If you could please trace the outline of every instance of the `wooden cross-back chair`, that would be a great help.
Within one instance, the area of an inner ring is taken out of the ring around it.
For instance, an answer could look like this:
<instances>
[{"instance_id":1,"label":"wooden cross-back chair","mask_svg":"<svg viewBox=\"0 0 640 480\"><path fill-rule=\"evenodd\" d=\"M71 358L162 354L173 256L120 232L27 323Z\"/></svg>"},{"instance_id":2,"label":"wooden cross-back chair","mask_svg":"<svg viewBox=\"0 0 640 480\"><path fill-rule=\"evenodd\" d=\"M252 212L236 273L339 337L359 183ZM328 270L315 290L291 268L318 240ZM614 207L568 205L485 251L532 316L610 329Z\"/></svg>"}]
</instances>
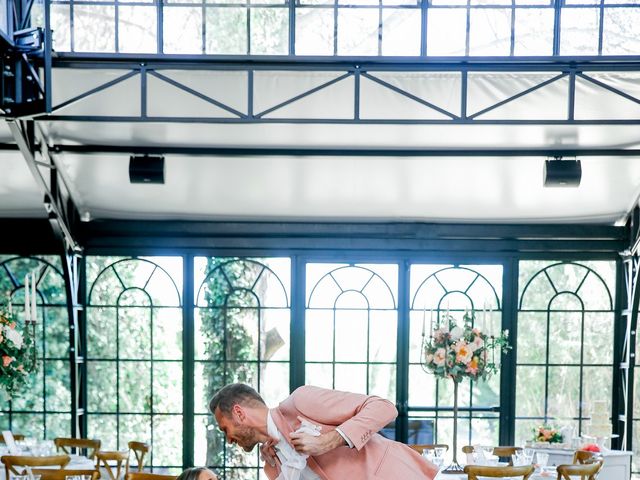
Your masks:
<instances>
[{"instance_id":1,"label":"wooden cross-back chair","mask_svg":"<svg viewBox=\"0 0 640 480\"><path fill-rule=\"evenodd\" d=\"M99 451L101 445L101 441L96 439L72 438L57 437L53 440L57 451L63 450L62 451L67 454L71 454L73 450L86 450L87 454L85 455L90 459L95 459L96 452Z\"/></svg>"},{"instance_id":2,"label":"wooden cross-back chair","mask_svg":"<svg viewBox=\"0 0 640 480\"><path fill-rule=\"evenodd\" d=\"M41 476L41 480L66 480L66 476L75 476L86 475L91 476L91 480L98 480L100 475L99 471L95 469L91 470L85 469L53 469L35 468L31 470L34 475L37 474Z\"/></svg>"},{"instance_id":3,"label":"wooden cross-back chair","mask_svg":"<svg viewBox=\"0 0 640 480\"><path fill-rule=\"evenodd\" d=\"M151 450L151 446L147 443L135 441L130 441L128 444L129 449L134 452L135 457L137 464L137 472L142 472L144 465L145 461L145 457ZM127 462L126 474L130 472L129 459Z\"/></svg>"},{"instance_id":4,"label":"wooden cross-back chair","mask_svg":"<svg viewBox=\"0 0 640 480\"><path fill-rule=\"evenodd\" d=\"M144 472L131 472L125 475L125 480L176 480L177 477L173 475L169 475L159 474Z\"/></svg>"},{"instance_id":5,"label":"wooden cross-back chair","mask_svg":"<svg viewBox=\"0 0 640 480\"><path fill-rule=\"evenodd\" d=\"M13 437L15 441L22 441L25 439L25 435L21 434L13 434ZM0 444L6 444L4 437L0 433Z\"/></svg>"},{"instance_id":6,"label":"wooden cross-back chair","mask_svg":"<svg viewBox=\"0 0 640 480\"><path fill-rule=\"evenodd\" d=\"M128 464L129 452L113 451L98 451L95 456L96 458L96 468L103 468L111 480L119 480L125 471ZM116 473L114 474L113 468L116 468Z\"/></svg>"},{"instance_id":7,"label":"wooden cross-back chair","mask_svg":"<svg viewBox=\"0 0 640 480\"><path fill-rule=\"evenodd\" d=\"M468 475L468 480L478 480L478 477L503 478L522 478L522 480L528 480L534 472L535 468L533 465L519 466L488 466L468 465L464 468L464 472Z\"/></svg>"},{"instance_id":8,"label":"wooden cross-back chair","mask_svg":"<svg viewBox=\"0 0 640 480\"><path fill-rule=\"evenodd\" d=\"M447 444L408 444L408 446L420 454L421 454L426 450L433 450L436 448L445 448L446 451L448 451L449 447Z\"/></svg>"},{"instance_id":9,"label":"wooden cross-back chair","mask_svg":"<svg viewBox=\"0 0 640 480\"><path fill-rule=\"evenodd\" d=\"M587 464L592 463L599 459L599 454L595 452L588 451L582 450L578 450L574 452L572 464Z\"/></svg>"},{"instance_id":10,"label":"wooden cross-back chair","mask_svg":"<svg viewBox=\"0 0 640 480\"><path fill-rule=\"evenodd\" d=\"M23 471L16 469L19 467L53 467L57 466L61 469L65 467L70 461L69 455L40 456L14 455L7 455L0 457L0 461L5 465L5 479L10 480L10 474L17 475L22 475Z\"/></svg>"},{"instance_id":11,"label":"wooden cross-back chair","mask_svg":"<svg viewBox=\"0 0 640 480\"><path fill-rule=\"evenodd\" d=\"M575 480L579 477L580 480L595 480L603 465L603 460L599 459L592 463L584 464L560 465L557 468L557 480Z\"/></svg>"},{"instance_id":12,"label":"wooden cross-back chair","mask_svg":"<svg viewBox=\"0 0 640 480\"><path fill-rule=\"evenodd\" d=\"M494 455L500 458L506 458L508 462L509 466L513 466L513 462L511 456L523 450L521 447L511 446L494 446L493 449L493 455ZM475 451L474 447L470 445L461 447L464 454L473 454Z\"/></svg>"}]
</instances>

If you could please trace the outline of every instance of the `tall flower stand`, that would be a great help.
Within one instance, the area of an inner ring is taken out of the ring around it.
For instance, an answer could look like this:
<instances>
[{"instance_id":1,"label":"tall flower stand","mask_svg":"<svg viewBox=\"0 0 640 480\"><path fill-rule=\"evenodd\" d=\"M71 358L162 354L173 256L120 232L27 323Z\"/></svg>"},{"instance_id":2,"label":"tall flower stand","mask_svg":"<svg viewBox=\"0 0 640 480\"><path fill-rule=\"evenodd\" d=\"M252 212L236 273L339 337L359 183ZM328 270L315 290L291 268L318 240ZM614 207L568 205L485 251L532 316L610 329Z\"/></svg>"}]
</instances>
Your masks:
<instances>
[{"instance_id":1,"label":"tall flower stand","mask_svg":"<svg viewBox=\"0 0 640 480\"><path fill-rule=\"evenodd\" d=\"M457 428L458 406L458 386L459 382L454 379L454 399L453 422L453 456L452 463L445 468L441 473L448 474L458 474L463 473L464 469L457 461Z\"/></svg>"}]
</instances>

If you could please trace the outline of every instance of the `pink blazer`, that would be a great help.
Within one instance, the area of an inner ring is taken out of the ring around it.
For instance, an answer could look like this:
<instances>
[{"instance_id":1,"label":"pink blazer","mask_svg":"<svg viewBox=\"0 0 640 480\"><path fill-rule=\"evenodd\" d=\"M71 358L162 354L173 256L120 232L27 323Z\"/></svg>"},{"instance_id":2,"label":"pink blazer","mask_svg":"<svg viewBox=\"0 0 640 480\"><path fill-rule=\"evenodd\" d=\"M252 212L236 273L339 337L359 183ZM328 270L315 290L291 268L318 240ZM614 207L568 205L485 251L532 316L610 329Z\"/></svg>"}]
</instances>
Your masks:
<instances>
[{"instance_id":1,"label":"pink blazer","mask_svg":"<svg viewBox=\"0 0 640 480\"><path fill-rule=\"evenodd\" d=\"M277 407L271 410L272 418L278 429L288 441L290 433L296 430L300 424L298 415L321 427L321 434L338 428L351 440L355 448L343 446L322 455L308 458L307 465L324 480L433 480L437 473L437 468L406 445L382 437L377 432L397 416L397 410L392 403L379 397L336 391L310 386L304 386L297 389ZM263 469L270 480L275 480L279 473L279 464L273 467L266 463Z\"/></svg>"}]
</instances>

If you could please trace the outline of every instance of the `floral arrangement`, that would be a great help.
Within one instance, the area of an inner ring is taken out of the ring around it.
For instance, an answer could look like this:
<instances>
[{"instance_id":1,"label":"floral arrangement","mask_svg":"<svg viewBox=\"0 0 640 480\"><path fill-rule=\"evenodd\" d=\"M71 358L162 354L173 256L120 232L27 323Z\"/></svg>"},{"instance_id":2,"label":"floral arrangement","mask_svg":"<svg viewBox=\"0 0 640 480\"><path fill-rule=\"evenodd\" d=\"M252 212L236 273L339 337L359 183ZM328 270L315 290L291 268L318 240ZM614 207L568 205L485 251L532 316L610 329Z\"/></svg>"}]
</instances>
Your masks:
<instances>
[{"instance_id":1,"label":"floral arrangement","mask_svg":"<svg viewBox=\"0 0 640 480\"><path fill-rule=\"evenodd\" d=\"M545 425L541 425L533 429L534 433L534 442L562 443L563 440L562 434L556 429Z\"/></svg>"},{"instance_id":2,"label":"floral arrangement","mask_svg":"<svg viewBox=\"0 0 640 480\"><path fill-rule=\"evenodd\" d=\"M4 389L7 395L12 396L27 384L27 377L35 368L31 360L33 346L30 337L23 335L18 328L17 321L11 313L0 310L0 390Z\"/></svg>"},{"instance_id":3,"label":"floral arrangement","mask_svg":"<svg viewBox=\"0 0 640 480\"><path fill-rule=\"evenodd\" d=\"M474 316L470 313L465 313L462 326L457 325L455 319L447 314L442 322L437 325L430 338L424 342L425 367L428 371L441 378L450 378L459 383L466 377L474 380L487 378L498 370L495 358L496 350L498 355L511 349L508 343L508 330L502 331L499 336L487 335L474 325Z\"/></svg>"}]
</instances>

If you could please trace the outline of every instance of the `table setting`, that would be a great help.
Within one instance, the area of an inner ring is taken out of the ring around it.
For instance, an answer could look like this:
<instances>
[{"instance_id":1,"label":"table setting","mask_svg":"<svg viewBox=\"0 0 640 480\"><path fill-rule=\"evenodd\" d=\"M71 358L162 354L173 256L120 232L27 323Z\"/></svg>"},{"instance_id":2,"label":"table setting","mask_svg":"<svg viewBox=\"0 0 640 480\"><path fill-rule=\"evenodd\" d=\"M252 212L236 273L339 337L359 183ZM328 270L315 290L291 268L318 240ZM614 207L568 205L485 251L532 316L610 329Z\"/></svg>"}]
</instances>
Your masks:
<instances>
[{"instance_id":1,"label":"table setting","mask_svg":"<svg viewBox=\"0 0 640 480\"><path fill-rule=\"evenodd\" d=\"M534 465L535 471L529 480L536 480L555 479L557 476L556 466L548 466L549 454L542 452L537 452L530 448L525 448L511 456L511 462L513 466L521 466ZM499 457L493 454L493 447L487 446L476 446L473 454L467 454L466 465L475 465L491 467L508 467L509 463L500 461ZM426 459L440 468L440 471L434 480L467 480L468 477L466 473L449 473L442 470L442 465L444 464L444 452L437 452L441 454L439 456L435 450L424 451L423 455ZM507 478L515 478L521 480L521 477L504 477Z\"/></svg>"}]
</instances>

